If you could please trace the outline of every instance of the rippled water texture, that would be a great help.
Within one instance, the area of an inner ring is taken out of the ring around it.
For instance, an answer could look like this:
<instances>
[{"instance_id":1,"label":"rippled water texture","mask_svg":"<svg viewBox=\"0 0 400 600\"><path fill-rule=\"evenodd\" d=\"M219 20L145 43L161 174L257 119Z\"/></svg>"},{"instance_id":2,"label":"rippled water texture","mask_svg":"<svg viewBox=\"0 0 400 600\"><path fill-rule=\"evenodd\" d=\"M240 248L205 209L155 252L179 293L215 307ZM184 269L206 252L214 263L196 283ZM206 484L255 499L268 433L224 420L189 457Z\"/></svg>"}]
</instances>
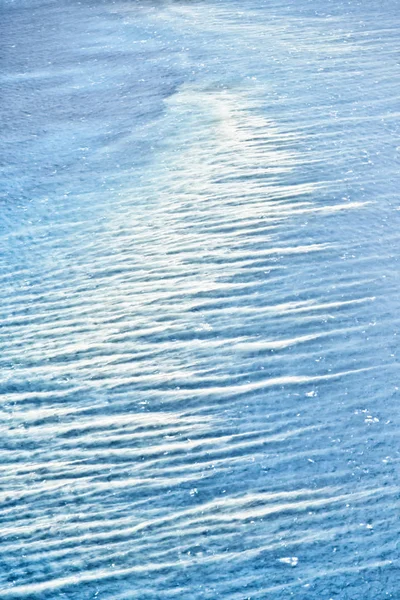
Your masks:
<instances>
[{"instance_id":1,"label":"rippled water texture","mask_svg":"<svg viewBox=\"0 0 400 600\"><path fill-rule=\"evenodd\" d=\"M399 523L400 495L399 333L400 173L400 5L398 0L353 2L307 0L142 1L4 0L1 9L1 214L0 231L1 491L0 598L88 600L228 600L329 599L379 600L400 598Z\"/></svg>"}]
</instances>

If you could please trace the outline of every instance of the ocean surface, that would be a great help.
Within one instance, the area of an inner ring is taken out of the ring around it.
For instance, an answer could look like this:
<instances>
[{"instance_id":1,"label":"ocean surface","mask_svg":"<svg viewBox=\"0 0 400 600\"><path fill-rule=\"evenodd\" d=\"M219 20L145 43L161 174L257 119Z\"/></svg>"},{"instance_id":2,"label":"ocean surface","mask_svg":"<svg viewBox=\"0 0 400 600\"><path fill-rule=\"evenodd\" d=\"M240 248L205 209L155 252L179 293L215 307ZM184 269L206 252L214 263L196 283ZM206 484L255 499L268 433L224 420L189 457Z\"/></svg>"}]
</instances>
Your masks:
<instances>
[{"instance_id":1,"label":"ocean surface","mask_svg":"<svg viewBox=\"0 0 400 600\"><path fill-rule=\"evenodd\" d=\"M0 440L0 599L51 600L400 600L400 0L283 0L2 0L0 7L0 349L1 385Z\"/></svg>"}]
</instances>

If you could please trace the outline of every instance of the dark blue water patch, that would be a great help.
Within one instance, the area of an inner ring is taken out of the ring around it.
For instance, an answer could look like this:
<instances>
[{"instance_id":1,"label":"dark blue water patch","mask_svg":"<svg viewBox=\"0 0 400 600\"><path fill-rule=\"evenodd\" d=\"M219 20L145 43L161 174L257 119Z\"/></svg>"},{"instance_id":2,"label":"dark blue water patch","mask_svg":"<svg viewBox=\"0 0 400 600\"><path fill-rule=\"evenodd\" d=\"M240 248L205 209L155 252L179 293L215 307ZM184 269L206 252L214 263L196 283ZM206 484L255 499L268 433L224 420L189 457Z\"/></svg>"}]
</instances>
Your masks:
<instances>
[{"instance_id":1,"label":"dark blue water patch","mask_svg":"<svg viewBox=\"0 0 400 600\"><path fill-rule=\"evenodd\" d=\"M0 193L9 213L11 206L22 206L30 212L30 205L50 195L51 210L56 210L56 194L78 194L121 185L121 173L135 181L138 168L151 160L152 149L157 143L157 132L148 127L163 113L163 100L175 91L183 72L175 57L180 50L168 42L155 40L145 23L124 28L119 19L103 5L102 33L108 37L98 43L97 14L91 6L75 5L61 7L53 2L28 9L15 5L6 8L2 23L3 69L2 100L0 118L4 122L1 153L5 160Z\"/></svg>"}]
</instances>

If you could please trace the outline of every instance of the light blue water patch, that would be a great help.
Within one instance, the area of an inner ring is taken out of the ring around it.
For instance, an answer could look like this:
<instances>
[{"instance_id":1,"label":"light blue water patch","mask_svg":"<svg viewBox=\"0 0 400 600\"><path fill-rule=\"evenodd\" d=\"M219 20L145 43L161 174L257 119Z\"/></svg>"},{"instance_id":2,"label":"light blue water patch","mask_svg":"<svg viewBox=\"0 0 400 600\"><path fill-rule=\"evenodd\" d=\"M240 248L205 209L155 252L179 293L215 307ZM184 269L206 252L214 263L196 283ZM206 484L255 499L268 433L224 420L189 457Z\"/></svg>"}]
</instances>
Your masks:
<instances>
[{"instance_id":1,"label":"light blue water patch","mask_svg":"<svg viewBox=\"0 0 400 600\"><path fill-rule=\"evenodd\" d=\"M151 600L160 599L395 599L400 595L398 546L399 462L398 436L399 234L399 8L397 0L376 3L224 1L182 2L28 2L4 1L1 11L1 211L0 230L1 500L0 598Z\"/></svg>"}]
</instances>

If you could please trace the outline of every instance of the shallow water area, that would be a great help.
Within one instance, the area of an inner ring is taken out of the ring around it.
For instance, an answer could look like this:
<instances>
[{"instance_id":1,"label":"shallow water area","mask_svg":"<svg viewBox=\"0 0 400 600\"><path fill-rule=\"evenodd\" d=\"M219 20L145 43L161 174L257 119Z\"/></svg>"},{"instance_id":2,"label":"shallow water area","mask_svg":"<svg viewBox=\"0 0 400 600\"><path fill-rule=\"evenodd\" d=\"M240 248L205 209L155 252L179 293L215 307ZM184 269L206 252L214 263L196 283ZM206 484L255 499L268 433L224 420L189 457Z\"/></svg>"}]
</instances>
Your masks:
<instances>
[{"instance_id":1,"label":"shallow water area","mask_svg":"<svg viewBox=\"0 0 400 600\"><path fill-rule=\"evenodd\" d=\"M238 0L110 2L50 0L5 0L0 10L1 120L0 236L1 488L0 598L98 599L261 600L268 598L381 600L400 597L398 541L399 467L399 410L398 341L400 305L399 275L400 29L398 0L380 3Z\"/></svg>"}]
</instances>

